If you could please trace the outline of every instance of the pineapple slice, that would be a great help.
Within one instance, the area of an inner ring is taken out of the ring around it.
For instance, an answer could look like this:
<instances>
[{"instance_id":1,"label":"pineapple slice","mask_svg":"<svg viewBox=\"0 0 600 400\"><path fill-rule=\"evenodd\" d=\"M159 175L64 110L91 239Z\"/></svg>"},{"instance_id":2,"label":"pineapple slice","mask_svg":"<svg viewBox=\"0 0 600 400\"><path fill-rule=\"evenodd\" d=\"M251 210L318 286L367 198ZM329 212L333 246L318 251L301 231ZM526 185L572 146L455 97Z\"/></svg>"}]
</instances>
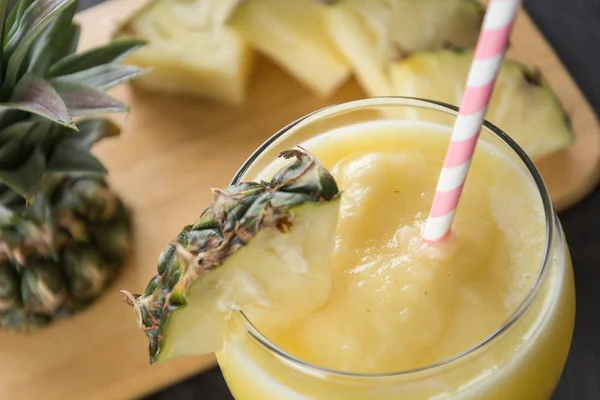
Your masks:
<instances>
[{"instance_id":1,"label":"pineapple slice","mask_svg":"<svg viewBox=\"0 0 600 400\"><path fill-rule=\"evenodd\" d=\"M446 46L457 47L475 46L482 21L484 10L480 3L474 0L341 0L328 7L328 28L331 36L342 53L347 57L362 88L370 96L388 96L394 94L388 71L390 63L417 51L438 49Z\"/></svg>"},{"instance_id":2,"label":"pineapple slice","mask_svg":"<svg viewBox=\"0 0 600 400\"><path fill-rule=\"evenodd\" d=\"M138 12L119 29L117 37L130 36L147 39L148 45L132 53L124 62L142 67L150 67L153 71L136 81L137 85L153 90L207 97L227 104L238 104L245 100L252 63L252 50L247 42L233 30L226 26L225 22L237 5L237 0L155 0Z\"/></svg>"},{"instance_id":3,"label":"pineapple slice","mask_svg":"<svg viewBox=\"0 0 600 400\"><path fill-rule=\"evenodd\" d=\"M530 70L520 63L510 60L505 60L501 68L486 115L486 119L510 135L525 151L531 158L539 159L569 145L574 138L566 114L553 92L539 72ZM473 54L472 50L464 51L441 50L417 53L391 66L391 75L396 95L401 96L427 98L458 106L462 98ZM450 116L438 122L453 123Z\"/></svg>"},{"instance_id":4,"label":"pineapple slice","mask_svg":"<svg viewBox=\"0 0 600 400\"><path fill-rule=\"evenodd\" d=\"M127 302L137 310L140 326L148 337L151 362L168 360L182 356L212 353L220 350L230 317L235 310L242 310L259 329L277 329L289 325L294 320L309 314L326 302L331 288L331 273L329 259L335 244L335 230L339 213L340 196L334 179L313 156L301 150L291 150L281 153L285 158L296 157L295 161L281 168L269 182L245 183L214 191L215 199L194 224L186 227L160 257L157 275L151 280L143 295L135 295L125 292Z\"/></svg>"},{"instance_id":5,"label":"pineapple slice","mask_svg":"<svg viewBox=\"0 0 600 400\"><path fill-rule=\"evenodd\" d=\"M300 82L320 96L329 96L347 80L351 74L349 65L343 56L339 53L327 32L325 16L326 6L314 0L246 0L234 13L229 23L259 51L263 53L285 69Z\"/></svg>"}]
</instances>

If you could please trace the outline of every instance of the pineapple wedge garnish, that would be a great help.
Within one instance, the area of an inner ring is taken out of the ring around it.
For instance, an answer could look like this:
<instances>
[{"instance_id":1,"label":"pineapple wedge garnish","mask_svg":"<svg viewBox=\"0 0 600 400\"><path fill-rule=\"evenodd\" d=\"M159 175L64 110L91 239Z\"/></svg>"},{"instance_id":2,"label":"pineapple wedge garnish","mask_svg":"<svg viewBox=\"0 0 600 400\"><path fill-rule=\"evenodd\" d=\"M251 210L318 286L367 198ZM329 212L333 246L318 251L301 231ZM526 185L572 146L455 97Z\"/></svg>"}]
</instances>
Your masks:
<instances>
[{"instance_id":1,"label":"pineapple wedge garnish","mask_svg":"<svg viewBox=\"0 0 600 400\"><path fill-rule=\"evenodd\" d=\"M229 104L238 104L245 100L252 63L252 50L248 43L236 32L225 24L237 4L238 0L155 0L140 10L121 26L115 37L135 37L144 39L149 42L147 46L133 53L126 59L125 63L152 69L150 73L137 80L135 84L152 90L205 97Z\"/></svg>"},{"instance_id":2,"label":"pineapple wedge garnish","mask_svg":"<svg viewBox=\"0 0 600 400\"><path fill-rule=\"evenodd\" d=\"M485 118L504 131L520 145L531 158L538 159L555 152L569 145L574 137L567 116L554 93L538 71L534 71L515 61L505 59L498 76ZM417 53L394 64L391 68L391 75L395 90L394 95L427 98L459 106L462 97L473 55L471 50L458 51L448 50ZM438 122L452 124L451 116ZM426 119L431 120L432 115L428 114ZM408 117L418 117L416 114Z\"/></svg>"},{"instance_id":3,"label":"pineapple wedge garnish","mask_svg":"<svg viewBox=\"0 0 600 400\"><path fill-rule=\"evenodd\" d=\"M326 22L326 6L315 0L246 0L235 11L229 23L234 28L258 50L282 67L302 84L320 96L329 96L351 76L349 64L335 46L328 34Z\"/></svg>"},{"instance_id":4,"label":"pineapple wedge garnish","mask_svg":"<svg viewBox=\"0 0 600 400\"><path fill-rule=\"evenodd\" d=\"M350 62L356 77L363 90L370 96L389 96L394 94L389 75L389 64L417 51L438 49L446 46L457 47L475 46L482 21L484 9L476 0L338 0L328 7L328 29L337 46Z\"/></svg>"},{"instance_id":5,"label":"pineapple wedge garnish","mask_svg":"<svg viewBox=\"0 0 600 400\"><path fill-rule=\"evenodd\" d=\"M284 158L296 158L276 173L270 181L243 183L214 191L214 199L194 224L187 226L160 256L157 275L150 281L142 296L124 292L127 302L135 307L141 327L149 340L150 362L163 361L183 356L207 354L221 350L229 319L236 310L242 310L259 329L274 329L288 325L292 319L301 318L324 304L328 297L331 285L330 255L335 245L334 235L338 218L340 195L334 177L312 156L299 148L281 153Z\"/></svg>"}]
</instances>

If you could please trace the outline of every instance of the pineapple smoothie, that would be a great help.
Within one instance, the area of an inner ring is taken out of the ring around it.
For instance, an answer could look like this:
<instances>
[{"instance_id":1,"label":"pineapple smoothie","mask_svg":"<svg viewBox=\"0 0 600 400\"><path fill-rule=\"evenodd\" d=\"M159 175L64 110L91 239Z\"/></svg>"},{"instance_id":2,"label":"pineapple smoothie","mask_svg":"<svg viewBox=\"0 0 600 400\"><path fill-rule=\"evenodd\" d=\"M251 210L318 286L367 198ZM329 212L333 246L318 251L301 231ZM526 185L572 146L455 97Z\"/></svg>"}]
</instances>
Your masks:
<instances>
[{"instance_id":1,"label":"pineapple smoothie","mask_svg":"<svg viewBox=\"0 0 600 400\"><path fill-rule=\"evenodd\" d=\"M558 229L552 244L547 248L547 223L539 191L525 169L484 141L478 147L454 223L452 236L442 243L430 245L420 239L449 140L450 128L416 121L372 121L337 128L303 142L302 147L313 153L334 176L342 193L331 263L331 290L326 301L311 313L301 313L285 327L251 326L241 313L231 320L225 345L216 356L236 400L438 399L549 399L562 370L570 344L574 315L573 283L570 262ZM551 259L540 278L544 283L535 287L547 249ZM270 177L279 163L274 163L261 172L257 178ZM476 350L471 349L500 330L504 332ZM517 311L521 314L505 327ZM538 296L528 296L533 289Z\"/></svg>"},{"instance_id":2,"label":"pineapple smoothie","mask_svg":"<svg viewBox=\"0 0 600 400\"><path fill-rule=\"evenodd\" d=\"M165 362L182 357L215 353L229 387L237 400L340 400L549 399L565 364L574 324L574 284L567 246L547 193L533 164L508 137L489 124L485 125L453 225L452 236L440 243L430 244L420 240L450 136L451 122L445 125L439 114L452 115L454 111L442 104L407 98L378 98L351 102L319 110L288 125L265 142L242 166L229 186L212 190L213 198L196 220L184 226L158 257L157 269L144 288L122 291L148 344L150 362Z\"/></svg>"}]
</instances>

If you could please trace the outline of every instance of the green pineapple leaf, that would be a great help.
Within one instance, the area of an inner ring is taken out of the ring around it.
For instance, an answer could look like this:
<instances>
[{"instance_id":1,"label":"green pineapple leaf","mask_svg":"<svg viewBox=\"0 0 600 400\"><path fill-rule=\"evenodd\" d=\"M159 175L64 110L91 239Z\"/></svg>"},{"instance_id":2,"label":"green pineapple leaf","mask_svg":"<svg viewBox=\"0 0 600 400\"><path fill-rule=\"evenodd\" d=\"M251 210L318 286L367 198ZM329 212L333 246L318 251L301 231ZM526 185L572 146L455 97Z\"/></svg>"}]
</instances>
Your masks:
<instances>
[{"instance_id":1,"label":"green pineapple leaf","mask_svg":"<svg viewBox=\"0 0 600 400\"><path fill-rule=\"evenodd\" d=\"M120 134L120 129L118 125L108 119L95 118L91 119L87 119L82 121L77 124L79 132L74 135L76 137L72 140L75 140L86 149L90 149L92 145L104 138L116 136Z\"/></svg>"},{"instance_id":2,"label":"green pineapple leaf","mask_svg":"<svg viewBox=\"0 0 600 400\"><path fill-rule=\"evenodd\" d=\"M35 196L35 198L28 207L26 207L22 213L22 217L30 221L39 226L46 224L52 223L52 219L51 216L52 212L47 198L42 193L38 192Z\"/></svg>"},{"instance_id":3,"label":"green pineapple leaf","mask_svg":"<svg viewBox=\"0 0 600 400\"><path fill-rule=\"evenodd\" d=\"M27 71L43 77L51 66L64 57L76 51L77 46L80 34L80 27L72 22L72 20L77 8L77 2L74 2L59 15L38 37L31 47L27 62Z\"/></svg>"},{"instance_id":4,"label":"green pineapple leaf","mask_svg":"<svg viewBox=\"0 0 600 400\"><path fill-rule=\"evenodd\" d=\"M139 39L124 39L112 42L104 46L92 49L85 52L71 54L58 62L50 68L48 76L53 77L62 76L86 70L103 64L116 63L132 51L144 45L146 42Z\"/></svg>"},{"instance_id":5,"label":"green pineapple leaf","mask_svg":"<svg viewBox=\"0 0 600 400\"><path fill-rule=\"evenodd\" d=\"M4 146L8 141L15 139L20 139L24 136L24 132L25 132L33 128L37 122L32 120L31 121L22 121L9 126L6 128L0 131L0 146Z\"/></svg>"},{"instance_id":6,"label":"green pineapple leaf","mask_svg":"<svg viewBox=\"0 0 600 400\"><path fill-rule=\"evenodd\" d=\"M52 65L56 64L59 60L76 51L79 42L81 31L80 25L75 24L68 26L63 26L54 34L51 44L53 48L53 58L51 64L47 68L46 72Z\"/></svg>"},{"instance_id":7,"label":"green pineapple leaf","mask_svg":"<svg viewBox=\"0 0 600 400\"><path fill-rule=\"evenodd\" d=\"M0 132L0 179L8 186L19 194L24 196L26 200L31 201L33 196L36 192L43 176L45 161L45 157L40 144L47 132L47 130L43 123L32 121L25 121L10 126ZM10 198L6 198L1 204L6 204Z\"/></svg>"},{"instance_id":8,"label":"green pineapple leaf","mask_svg":"<svg viewBox=\"0 0 600 400\"><path fill-rule=\"evenodd\" d=\"M0 103L0 109L5 108L16 109L36 114L49 119L57 123L71 128L76 129L71 117L67 106L57 91L46 81L42 78L32 74L26 74L17 84L12 93L11 97L7 103Z\"/></svg>"},{"instance_id":9,"label":"green pineapple leaf","mask_svg":"<svg viewBox=\"0 0 600 400\"><path fill-rule=\"evenodd\" d=\"M32 202L34 196L38 189L45 170L45 158L41 151L36 147L27 161L22 164L16 169L0 169L0 180L16 192L20 194L28 203Z\"/></svg>"},{"instance_id":10,"label":"green pineapple leaf","mask_svg":"<svg viewBox=\"0 0 600 400\"><path fill-rule=\"evenodd\" d=\"M71 174L75 173L80 176L95 175L105 175L107 171L100 161L93 155L80 143L72 139L65 139L57 144L46 166L46 171L52 173L65 174Z\"/></svg>"},{"instance_id":11,"label":"green pineapple leaf","mask_svg":"<svg viewBox=\"0 0 600 400\"><path fill-rule=\"evenodd\" d=\"M20 21L26 9L32 4L34 0L19 0L15 5L10 13L8 17L5 25L5 29L8 29L8 32L4 35L3 44L5 46L7 42L9 37L12 37L15 33L18 27Z\"/></svg>"},{"instance_id":12,"label":"green pineapple leaf","mask_svg":"<svg viewBox=\"0 0 600 400\"><path fill-rule=\"evenodd\" d=\"M53 147L55 142L67 132L78 133L72 129L61 125L58 125L47 119L39 116L24 121L18 122L0 131L0 146L8 140L17 138L22 142L21 153L31 151L34 147L38 145L43 154L47 155Z\"/></svg>"},{"instance_id":13,"label":"green pineapple leaf","mask_svg":"<svg viewBox=\"0 0 600 400\"><path fill-rule=\"evenodd\" d=\"M8 207L16 207L20 206L23 202L23 198L9 187L7 185L0 183L0 205Z\"/></svg>"},{"instance_id":14,"label":"green pineapple leaf","mask_svg":"<svg viewBox=\"0 0 600 400\"><path fill-rule=\"evenodd\" d=\"M71 116L81 116L109 112L121 112L128 111L128 107L120 101L110 96L104 92L89 86L76 82L54 82L53 86L56 90L64 102Z\"/></svg>"},{"instance_id":15,"label":"green pineapple leaf","mask_svg":"<svg viewBox=\"0 0 600 400\"><path fill-rule=\"evenodd\" d=\"M52 53L50 45L50 37L51 31L48 26L36 39L32 44L30 48L24 64L26 68L26 72L43 77L52 62Z\"/></svg>"},{"instance_id":16,"label":"green pineapple leaf","mask_svg":"<svg viewBox=\"0 0 600 400\"><path fill-rule=\"evenodd\" d=\"M7 5L8 0L0 0L0 33L3 37L3 33L5 28L6 18L6 14L8 6L8 3ZM0 66L2 65L2 61L3 59L2 55L3 51L3 44L0 40ZM0 79L0 83L1 85L1 81Z\"/></svg>"},{"instance_id":17,"label":"green pineapple leaf","mask_svg":"<svg viewBox=\"0 0 600 400\"><path fill-rule=\"evenodd\" d=\"M16 137L4 142L0 148L0 169L13 169L19 160L19 155L21 147L20 138Z\"/></svg>"},{"instance_id":18,"label":"green pineapple leaf","mask_svg":"<svg viewBox=\"0 0 600 400\"><path fill-rule=\"evenodd\" d=\"M51 38L49 44L52 51L53 58L51 64L46 68L48 69L57 62L67 56L76 52L79 41L81 29L79 25L73 22L73 18L77 10L78 0L72 4L53 22Z\"/></svg>"},{"instance_id":19,"label":"green pineapple leaf","mask_svg":"<svg viewBox=\"0 0 600 400\"><path fill-rule=\"evenodd\" d=\"M6 67L6 71L5 78L0 89L0 98L6 98L10 94L11 90L19 78L19 73L33 43L40 33L63 11L76 0L36 0L31 2L20 18L18 26L15 31L6 38L4 50L5 52L4 56ZM20 8L22 3L20 3L16 6Z\"/></svg>"},{"instance_id":20,"label":"green pineapple leaf","mask_svg":"<svg viewBox=\"0 0 600 400\"><path fill-rule=\"evenodd\" d=\"M17 109L6 108L0 106L0 129L6 128L11 125L27 119L33 115L28 112Z\"/></svg>"},{"instance_id":21,"label":"green pineapple leaf","mask_svg":"<svg viewBox=\"0 0 600 400\"><path fill-rule=\"evenodd\" d=\"M119 84L133 79L147 72L139 67L113 64L107 64L101 65L70 74L56 77L49 80L52 84L64 82L77 82L97 89L103 91L107 90Z\"/></svg>"},{"instance_id":22,"label":"green pineapple leaf","mask_svg":"<svg viewBox=\"0 0 600 400\"><path fill-rule=\"evenodd\" d=\"M47 125L42 123L42 121L25 121L10 126L0 132L0 145L2 149L0 152L0 168L8 169L9 168L16 168L18 163L27 159L36 146L39 146L40 150L44 153L43 143L46 138L48 132ZM13 143L19 144L17 148ZM12 145L16 147L11 149Z\"/></svg>"}]
</instances>

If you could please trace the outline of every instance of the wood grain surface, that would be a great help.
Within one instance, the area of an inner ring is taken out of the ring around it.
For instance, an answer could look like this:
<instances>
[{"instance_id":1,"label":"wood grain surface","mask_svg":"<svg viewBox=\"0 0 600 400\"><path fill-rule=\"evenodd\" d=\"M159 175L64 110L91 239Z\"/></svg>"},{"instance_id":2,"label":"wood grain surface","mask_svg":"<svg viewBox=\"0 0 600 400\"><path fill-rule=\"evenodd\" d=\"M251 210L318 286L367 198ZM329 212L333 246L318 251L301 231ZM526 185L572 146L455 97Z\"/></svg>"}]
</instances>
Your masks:
<instances>
[{"instance_id":1,"label":"wood grain surface","mask_svg":"<svg viewBox=\"0 0 600 400\"><path fill-rule=\"evenodd\" d=\"M148 399L183 399L223 400L230 398L216 368L157 394L149 394L213 365L213 357L190 358L149 367L143 337L135 325L132 311L121 303L118 288L140 290L154 271L159 252L179 231L183 225L193 220L210 199L208 188L227 184L237 168L262 141L287 123L320 107L364 96L354 82L347 83L332 99L317 99L278 68L263 59L258 62L247 105L231 108L189 98L165 97L154 94L131 91L129 87L120 88L113 94L133 105L130 115L114 117L124 126L123 136L100 145L96 151L111 171L110 180L115 188L134 209L135 239L134 254L125 273L108 294L86 312L27 338L0 333L0 399L20 400L39 399L128 399L148 395ZM520 54L541 67L550 78L553 86L573 116L578 138L576 155L558 169L542 169L556 199L566 199L562 206L566 206L586 194L594 181L600 144L597 119L575 85L527 19L522 17L515 31L515 56L519 55L519 40L528 45ZM584 224L592 211L597 216L600 196L594 193L595 203L587 200L561 215L573 254L578 288L578 302L581 297L580 287L591 296L578 303L577 329L581 330L581 312L591 318L591 300L600 305L596 289L600 278L598 268L582 276L581 265L593 268L589 260L600 261L598 254L590 251L589 243L596 239L600 218L596 217L596 228ZM83 25L82 48L106 41L116 22L141 0L114 0L79 15ZM575 370L574 379L589 369L598 371L598 342L591 334L600 335L596 316L593 329L575 335L574 348L582 362L578 364L569 363L566 371ZM551 185L580 158L587 158L587 173L572 174L579 191L565 191L566 197L560 196L562 185ZM596 379L585 383L587 390L577 392L578 386L559 387L561 399L600 399ZM582 355L594 342L596 352L587 357ZM82 8L95 1L81 0ZM584 397L596 393L598 397ZM568 397L575 392L579 397Z\"/></svg>"}]
</instances>

